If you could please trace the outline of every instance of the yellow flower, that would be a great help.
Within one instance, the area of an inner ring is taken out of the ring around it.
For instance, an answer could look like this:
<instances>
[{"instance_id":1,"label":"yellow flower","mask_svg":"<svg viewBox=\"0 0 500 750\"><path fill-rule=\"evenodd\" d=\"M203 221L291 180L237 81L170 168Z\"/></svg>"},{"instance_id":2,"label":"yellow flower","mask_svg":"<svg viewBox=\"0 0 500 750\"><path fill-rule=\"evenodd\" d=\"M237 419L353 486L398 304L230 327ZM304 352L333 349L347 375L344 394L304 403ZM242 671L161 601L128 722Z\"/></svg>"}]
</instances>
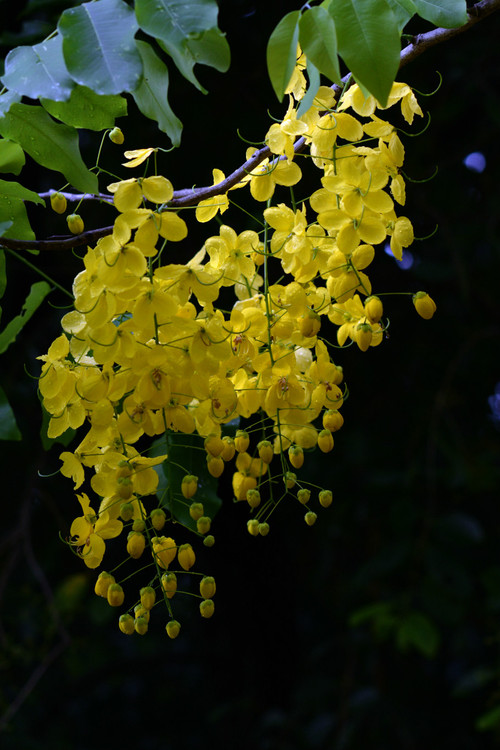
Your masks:
<instances>
[{"instance_id":1,"label":"yellow flower","mask_svg":"<svg viewBox=\"0 0 500 750\"><path fill-rule=\"evenodd\" d=\"M196 218L201 224L207 222L211 219L220 211L221 214L225 212L229 206L228 198L226 194L220 194L199 202L195 212ZM213 186L217 185L225 180L225 174L219 169L213 169Z\"/></svg>"},{"instance_id":2,"label":"yellow flower","mask_svg":"<svg viewBox=\"0 0 500 750\"><path fill-rule=\"evenodd\" d=\"M147 148L143 149L124 151L124 156L128 161L122 164L124 166L128 168L133 168L143 163L152 153L158 150L155 148Z\"/></svg>"}]
</instances>

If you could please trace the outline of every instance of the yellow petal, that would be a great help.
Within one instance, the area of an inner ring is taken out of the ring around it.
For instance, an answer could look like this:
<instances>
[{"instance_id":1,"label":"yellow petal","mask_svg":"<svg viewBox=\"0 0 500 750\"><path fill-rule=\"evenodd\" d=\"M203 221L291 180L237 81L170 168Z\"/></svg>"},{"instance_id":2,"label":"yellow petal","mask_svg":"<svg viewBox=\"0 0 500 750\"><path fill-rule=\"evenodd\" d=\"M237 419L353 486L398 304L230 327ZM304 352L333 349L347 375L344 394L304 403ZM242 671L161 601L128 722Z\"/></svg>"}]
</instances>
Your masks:
<instances>
[{"instance_id":1,"label":"yellow petal","mask_svg":"<svg viewBox=\"0 0 500 750\"><path fill-rule=\"evenodd\" d=\"M143 163L152 153L157 150L154 148L149 148L145 149L141 149L128 151L124 152L125 159L131 160L121 165L126 167L131 168L135 167Z\"/></svg>"}]
</instances>

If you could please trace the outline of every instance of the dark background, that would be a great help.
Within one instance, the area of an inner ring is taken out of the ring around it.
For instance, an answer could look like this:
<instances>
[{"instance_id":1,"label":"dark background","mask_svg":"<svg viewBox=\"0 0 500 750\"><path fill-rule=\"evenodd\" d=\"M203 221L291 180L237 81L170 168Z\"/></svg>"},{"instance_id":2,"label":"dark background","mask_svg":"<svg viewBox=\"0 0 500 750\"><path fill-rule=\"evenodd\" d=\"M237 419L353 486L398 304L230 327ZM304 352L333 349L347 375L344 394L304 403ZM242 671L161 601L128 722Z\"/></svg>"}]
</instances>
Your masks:
<instances>
[{"instance_id":1,"label":"dark background","mask_svg":"<svg viewBox=\"0 0 500 750\"><path fill-rule=\"evenodd\" d=\"M58 471L60 445L46 453L39 444L40 412L36 391L37 359L59 332L60 311L46 304L1 360L0 380L15 409L24 441L1 445L0 612L0 714L6 714L1 747L87 750L95 746L182 749L220 746L258 749L411 750L445 744L459 750L496 747L500 739L500 523L499 500L500 397L499 319L499 70L497 44L500 13L452 41L433 48L399 73L418 91L431 92L443 75L441 90L429 98L418 97L432 122L421 137L405 138L407 175L421 181L439 170L432 181L409 185L405 214L413 221L416 237L434 236L411 246L406 269L380 250L370 276L377 291L429 291L439 307L431 322L418 318L408 296L385 298L391 333L381 346L364 354L352 347L339 355L351 394L343 409L345 424L329 457L308 458L309 471L334 491L334 503L310 529L303 522L303 508L291 503L276 513L268 538L251 538L246 531L246 509L232 503L227 479L222 483L223 507L214 524L217 546L200 552L200 567L217 577L216 615L203 622L189 602L180 610L183 628L177 641L167 640L161 616L153 617L149 634L127 638L116 629L116 613L93 594L94 576L57 539L66 535L77 508L69 479L38 476ZM200 68L199 77L211 92L205 98L172 72L171 105L185 124L182 148L163 157L160 168L178 188L211 183L213 166L229 172L242 161L244 149L234 129L250 140L261 140L270 123L268 113L282 115L265 73L265 45L276 22L297 3L221 1L220 24L233 50L231 71L224 75ZM54 27L57 16L70 2L18 3L19 15L2 33L3 55L15 44L37 42ZM3 323L16 314L35 276L9 258ZM127 149L165 144L151 122L139 121L131 104L123 126ZM56 254L38 259L44 270L68 288L81 265L77 257ZM64 219L48 211L32 214L38 237L65 232ZM216 228L215 222L192 232L174 259L187 259ZM19 178L31 189L58 188L31 162ZM113 219L87 206L81 210L88 228ZM463 160L474 151L482 153L487 163L482 173L466 168ZM110 145L105 157L115 169L122 149ZM238 214L227 212L227 223L237 226ZM95 152L94 135L81 146ZM65 305L64 297L53 294L52 305Z\"/></svg>"}]
</instances>

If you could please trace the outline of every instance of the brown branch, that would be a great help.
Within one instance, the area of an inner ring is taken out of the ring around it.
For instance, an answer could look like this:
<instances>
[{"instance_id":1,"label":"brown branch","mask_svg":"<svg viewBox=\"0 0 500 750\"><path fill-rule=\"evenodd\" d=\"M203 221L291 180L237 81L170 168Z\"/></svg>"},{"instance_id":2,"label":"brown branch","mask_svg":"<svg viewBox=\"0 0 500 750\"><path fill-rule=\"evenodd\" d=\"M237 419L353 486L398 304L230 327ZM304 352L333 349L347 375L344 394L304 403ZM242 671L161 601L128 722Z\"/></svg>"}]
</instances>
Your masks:
<instances>
[{"instance_id":1,"label":"brown branch","mask_svg":"<svg viewBox=\"0 0 500 750\"><path fill-rule=\"evenodd\" d=\"M400 67L406 65L432 46L448 40L469 29L483 19L500 9L500 0L480 0L468 9L468 22L461 27L449 29L440 27L414 37L412 42L401 51ZM258 150L243 164L217 185L177 190L167 208L177 208L193 206L206 199L226 193L261 163L271 155L270 149L266 145ZM15 250L33 249L43 251L71 249L94 243L100 238L111 233L113 228L109 226L87 231L81 234L43 240L25 241L8 238L0 238L0 245ZM306 143L303 137L294 142L295 153L302 151ZM96 196L88 195L88 199L96 199L107 202L112 202L112 196L100 194ZM87 194L78 194L64 193L68 200L87 199ZM344 83L348 80L350 73L342 79ZM340 87L333 85L335 91L341 91ZM41 197L50 197L50 192Z\"/></svg>"}]
</instances>

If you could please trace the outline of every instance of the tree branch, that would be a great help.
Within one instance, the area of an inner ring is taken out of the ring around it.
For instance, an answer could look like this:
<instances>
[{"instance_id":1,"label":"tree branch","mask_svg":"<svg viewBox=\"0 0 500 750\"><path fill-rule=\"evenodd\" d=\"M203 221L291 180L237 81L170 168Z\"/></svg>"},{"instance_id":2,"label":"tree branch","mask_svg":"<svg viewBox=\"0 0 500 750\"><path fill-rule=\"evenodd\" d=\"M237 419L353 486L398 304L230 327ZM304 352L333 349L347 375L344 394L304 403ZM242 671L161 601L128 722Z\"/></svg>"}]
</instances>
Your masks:
<instances>
[{"instance_id":1,"label":"tree branch","mask_svg":"<svg viewBox=\"0 0 500 750\"><path fill-rule=\"evenodd\" d=\"M450 39L466 31L483 19L500 9L500 0L480 0L468 9L468 22L461 27L449 29L439 27L423 34L416 35L411 43L401 51L400 68L411 62L432 46ZM206 199L226 193L266 159L272 155L269 147L265 146L258 150L244 163L218 184L199 188L191 188L174 191L173 197L167 208L177 208L193 206ZM0 245L15 250L35 249L40 251L65 250L95 243L98 239L111 233L114 227L108 226L83 232L82 234L51 238L44 240L25 241L8 238L0 238ZM63 193L68 200L94 199L112 203L112 196L105 194L98 195ZM302 151L306 143L305 138L301 137L294 143L295 153ZM41 197L50 197L51 192L42 194ZM335 91L341 91L340 87L333 85ZM350 74L342 79L345 84Z\"/></svg>"}]
</instances>

